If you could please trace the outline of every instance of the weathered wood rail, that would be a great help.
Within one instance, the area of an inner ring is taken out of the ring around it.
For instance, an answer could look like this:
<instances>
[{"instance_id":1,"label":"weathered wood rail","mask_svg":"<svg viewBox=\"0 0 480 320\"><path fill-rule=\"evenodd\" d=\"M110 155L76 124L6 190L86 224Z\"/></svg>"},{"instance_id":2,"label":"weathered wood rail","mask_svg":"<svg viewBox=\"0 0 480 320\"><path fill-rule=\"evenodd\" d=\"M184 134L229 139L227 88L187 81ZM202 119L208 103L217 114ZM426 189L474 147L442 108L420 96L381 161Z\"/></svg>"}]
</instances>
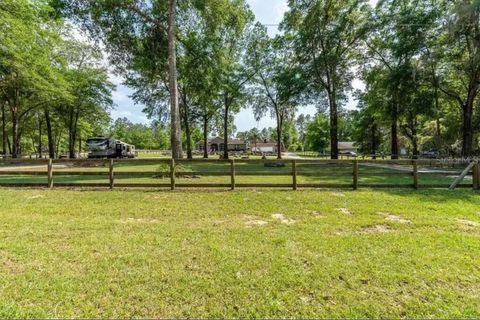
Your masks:
<instances>
[{"instance_id":1,"label":"weathered wood rail","mask_svg":"<svg viewBox=\"0 0 480 320\"><path fill-rule=\"evenodd\" d=\"M18 181L8 182L0 182L0 186L49 187L104 187L112 189L116 187L141 187L168 188L172 190L183 188L228 188L232 190L239 188L287 188L295 190L302 188L351 188L355 190L359 188L409 188L418 189L422 187L435 188L448 188L450 184L438 183L420 184L423 176L460 176L462 172L428 170L420 173L419 166L432 166L432 160L324 160L298 159L270 160L249 160L245 159L229 160L199 159L188 160L184 159L180 160L147 158L145 159L109 159L99 160L77 159L16 159L0 160L0 176L29 176L34 177L43 176L47 178L47 183ZM291 177L291 183L238 183L236 177L263 176ZM245 171L237 170L237 164L258 164L273 163L288 166L278 171ZM391 183L360 183L360 177L395 177L398 176L411 177L411 184ZM191 176L212 177L230 177L229 183L179 183L177 179ZM299 177L351 177L351 183L299 183ZM456 187L471 187L475 190L480 190L480 161L476 161L468 167L467 173L472 175L472 183L460 185ZM199 164L224 164L228 170L222 171L179 171L184 165ZM116 164L121 165L163 165L166 171L115 171ZM88 176L105 178L106 182L55 182L55 176ZM116 178L142 178L153 177L169 177L169 182L159 183L119 183ZM338 165L345 169L350 167L352 171L344 170L331 172L320 169L312 171L299 170L299 166L304 164L319 165ZM372 167L380 169L389 169L385 166L393 166L391 172L362 172L361 168ZM65 170L55 169L55 165L69 164L75 166ZM93 165L97 166L108 167L108 170L90 170ZM401 169L394 168L401 165ZM21 169L15 171L16 166ZM29 170L23 169L26 165Z\"/></svg>"}]
</instances>

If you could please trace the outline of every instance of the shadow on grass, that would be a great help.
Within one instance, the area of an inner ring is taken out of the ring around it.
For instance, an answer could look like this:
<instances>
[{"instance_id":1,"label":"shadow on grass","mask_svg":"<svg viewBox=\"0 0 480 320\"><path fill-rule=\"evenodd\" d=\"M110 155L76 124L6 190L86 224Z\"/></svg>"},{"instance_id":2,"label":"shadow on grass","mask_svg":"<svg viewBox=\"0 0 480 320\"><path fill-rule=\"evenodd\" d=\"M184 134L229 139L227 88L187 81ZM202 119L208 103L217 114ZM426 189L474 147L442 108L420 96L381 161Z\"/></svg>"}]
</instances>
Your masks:
<instances>
[{"instance_id":1,"label":"shadow on grass","mask_svg":"<svg viewBox=\"0 0 480 320\"><path fill-rule=\"evenodd\" d=\"M470 188L465 188L453 190L443 189L438 189L433 188L429 189L412 190L400 189L390 189L386 190L370 189L360 189L359 192L366 191L370 191L373 193L378 193L376 192L387 194L393 196L406 198L405 200L406 202L410 201L441 202L453 201L451 200L459 201L476 202L480 204L480 192L473 190Z\"/></svg>"}]
</instances>

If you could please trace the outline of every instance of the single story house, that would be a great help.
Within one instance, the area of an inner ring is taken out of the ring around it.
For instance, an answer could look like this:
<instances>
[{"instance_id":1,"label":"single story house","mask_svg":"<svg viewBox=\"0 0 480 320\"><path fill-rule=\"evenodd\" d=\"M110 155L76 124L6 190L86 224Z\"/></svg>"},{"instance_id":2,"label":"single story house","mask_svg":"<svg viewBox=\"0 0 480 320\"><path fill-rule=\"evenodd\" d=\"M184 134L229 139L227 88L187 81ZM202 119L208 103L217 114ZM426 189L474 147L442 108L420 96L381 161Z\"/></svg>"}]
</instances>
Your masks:
<instances>
[{"instance_id":1,"label":"single story house","mask_svg":"<svg viewBox=\"0 0 480 320\"><path fill-rule=\"evenodd\" d=\"M228 151L243 152L247 152L248 148L247 142L243 140L237 139L232 139L228 138ZM209 153L222 152L224 151L224 139L221 137L215 137L217 138L210 139L207 143L207 149ZM197 148L199 151L203 151L204 145L203 140L197 144Z\"/></svg>"},{"instance_id":2,"label":"single story house","mask_svg":"<svg viewBox=\"0 0 480 320\"><path fill-rule=\"evenodd\" d=\"M343 142L338 142L338 149L340 154L344 154L352 152L357 153L358 149L358 147L353 144L355 144L354 142L342 141Z\"/></svg>"},{"instance_id":3,"label":"single story house","mask_svg":"<svg viewBox=\"0 0 480 320\"><path fill-rule=\"evenodd\" d=\"M278 147L276 142L263 142L261 143L251 144L251 152L254 153L277 153Z\"/></svg>"}]
</instances>

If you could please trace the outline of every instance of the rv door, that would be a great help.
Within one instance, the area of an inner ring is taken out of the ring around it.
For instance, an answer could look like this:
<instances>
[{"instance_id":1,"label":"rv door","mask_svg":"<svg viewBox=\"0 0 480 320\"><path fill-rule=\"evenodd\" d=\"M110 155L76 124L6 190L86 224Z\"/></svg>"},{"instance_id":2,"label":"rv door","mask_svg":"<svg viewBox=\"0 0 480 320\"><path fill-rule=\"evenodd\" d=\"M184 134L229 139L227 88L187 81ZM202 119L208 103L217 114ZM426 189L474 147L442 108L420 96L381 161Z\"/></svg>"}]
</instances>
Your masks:
<instances>
[{"instance_id":1,"label":"rv door","mask_svg":"<svg viewBox=\"0 0 480 320\"><path fill-rule=\"evenodd\" d=\"M122 158L122 144L120 143L116 143L116 157L118 158Z\"/></svg>"}]
</instances>

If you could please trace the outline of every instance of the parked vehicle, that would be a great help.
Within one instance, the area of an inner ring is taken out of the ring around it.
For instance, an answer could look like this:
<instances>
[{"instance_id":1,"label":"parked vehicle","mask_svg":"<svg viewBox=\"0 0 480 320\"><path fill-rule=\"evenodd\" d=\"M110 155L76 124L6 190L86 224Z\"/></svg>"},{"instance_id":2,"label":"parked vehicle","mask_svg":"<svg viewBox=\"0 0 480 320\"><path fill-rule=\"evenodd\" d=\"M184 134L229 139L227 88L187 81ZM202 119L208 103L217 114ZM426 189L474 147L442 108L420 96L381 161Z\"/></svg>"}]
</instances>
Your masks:
<instances>
[{"instance_id":1,"label":"parked vehicle","mask_svg":"<svg viewBox=\"0 0 480 320\"><path fill-rule=\"evenodd\" d=\"M135 146L110 137L95 137L87 140L88 150L88 158L135 158L136 155Z\"/></svg>"},{"instance_id":2,"label":"parked vehicle","mask_svg":"<svg viewBox=\"0 0 480 320\"><path fill-rule=\"evenodd\" d=\"M433 150L429 150L427 151L423 151L421 155L422 157L432 159L438 158L439 154L437 151Z\"/></svg>"},{"instance_id":3,"label":"parked vehicle","mask_svg":"<svg viewBox=\"0 0 480 320\"><path fill-rule=\"evenodd\" d=\"M343 155L355 157L357 157L357 153L353 151L343 151L345 152L341 152L338 154Z\"/></svg>"}]
</instances>

